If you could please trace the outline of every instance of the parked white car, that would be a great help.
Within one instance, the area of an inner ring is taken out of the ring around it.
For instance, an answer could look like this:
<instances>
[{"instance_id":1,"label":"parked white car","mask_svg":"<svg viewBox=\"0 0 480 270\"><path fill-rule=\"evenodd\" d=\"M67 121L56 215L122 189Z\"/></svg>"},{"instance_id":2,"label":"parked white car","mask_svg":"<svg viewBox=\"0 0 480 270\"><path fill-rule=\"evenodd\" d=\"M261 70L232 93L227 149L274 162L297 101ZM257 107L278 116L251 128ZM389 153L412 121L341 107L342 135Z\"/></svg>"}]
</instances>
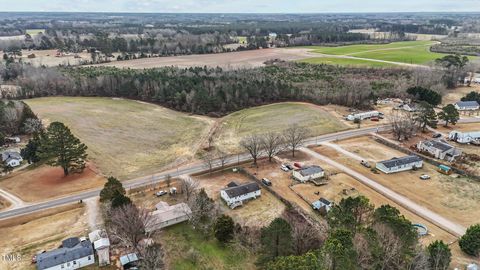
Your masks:
<instances>
[{"instance_id":1,"label":"parked white car","mask_svg":"<svg viewBox=\"0 0 480 270\"><path fill-rule=\"evenodd\" d=\"M420 179L425 180L427 180L431 178L429 175L424 174L420 176Z\"/></svg>"}]
</instances>

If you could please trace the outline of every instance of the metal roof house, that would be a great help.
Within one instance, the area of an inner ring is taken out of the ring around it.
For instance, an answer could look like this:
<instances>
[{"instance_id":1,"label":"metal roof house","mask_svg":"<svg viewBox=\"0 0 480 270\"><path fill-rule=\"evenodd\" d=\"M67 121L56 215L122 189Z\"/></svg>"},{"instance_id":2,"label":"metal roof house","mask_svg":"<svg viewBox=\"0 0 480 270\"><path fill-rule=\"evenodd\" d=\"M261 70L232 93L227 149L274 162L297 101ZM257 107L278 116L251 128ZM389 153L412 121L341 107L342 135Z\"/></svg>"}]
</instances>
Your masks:
<instances>
[{"instance_id":1,"label":"metal roof house","mask_svg":"<svg viewBox=\"0 0 480 270\"><path fill-rule=\"evenodd\" d=\"M346 120L353 121L356 119L358 119L362 120L374 117L378 117L383 115L383 113L376 111L367 111L369 112L364 112L353 114L349 114L346 118Z\"/></svg>"},{"instance_id":2,"label":"metal roof house","mask_svg":"<svg viewBox=\"0 0 480 270\"><path fill-rule=\"evenodd\" d=\"M130 253L120 257L120 262L124 270L131 269L138 269L137 266L139 259L136 253Z\"/></svg>"},{"instance_id":3,"label":"metal roof house","mask_svg":"<svg viewBox=\"0 0 480 270\"><path fill-rule=\"evenodd\" d=\"M419 157L415 155L409 155L411 156L407 156L399 158L393 158L389 160L381 161L376 163L376 168L381 171L387 174L410 170L414 168L419 168L423 167L423 160Z\"/></svg>"},{"instance_id":4,"label":"metal roof house","mask_svg":"<svg viewBox=\"0 0 480 270\"><path fill-rule=\"evenodd\" d=\"M61 247L57 249L43 253L37 255L36 264L38 270L62 270L78 269L95 263L94 253L92 243L88 240L81 241L76 237L63 240Z\"/></svg>"},{"instance_id":5,"label":"metal roof house","mask_svg":"<svg viewBox=\"0 0 480 270\"><path fill-rule=\"evenodd\" d=\"M250 182L252 183L248 183L232 187L228 187L220 191L220 195L222 199L226 202L229 207L233 209L234 208L243 205L244 201L250 200L251 199L255 199L261 195L261 189L259 185L254 182Z\"/></svg>"},{"instance_id":6,"label":"metal roof house","mask_svg":"<svg viewBox=\"0 0 480 270\"><path fill-rule=\"evenodd\" d=\"M428 153L438 159L443 159L451 162L452 161L457 157L461 155L462 153L461 149L456 148L453 146L443 141L437 140L428 140L426 141L420 141L417 145L417 149Z\"/></svg>"},{"instance_id":7,"label":"metal roof house","mask_svg":"<svg viewBox=\"0 0 480 270\"><path fill-rule=\"evenodd\" d=\"M327 211L330 211L333 205L333 203L323 197L318 200L312 203L312 208L315 210L317 210L324 213L325 214L329 212Z\"/></svg>"},{"instance_id":8,"label":"metal roof house","mask_svg":"<svg viewBox=\"0 0 480 270\"><path fill-rule=\"evenodd\" d=\"M20 165L23 160L23 159L20 153L15 151L6 151L1 154L2 161L3 163L12 167L15 167L20 166Z\"/></svg>"},{"instance_id":9,"label":"metal roof house","mask_svg":"<svg viewBox=\"0 0 480 270\"><path fill-rule=\"evenodd\" d=\"M477 142L480 141L480 131L470 132L463 132L457 131L453 131L449 133L449 139L452 140L453 140L459 143L465 144L473 142Z\"/></svg>"},{"instance_id":10,"label":"metal roof house","mask_svg":"<svg viewBox=\"0 0 480 270\"><path fill-rule=\"evenodd\" d=\"M146 231L149 232L157 230L183 222L189 220L191 216L192 212L189 206L185 203L181 203L174 205L169 205L165 202L161 202L156 205L156 211L151 212L151 220L146 227Z\"/></svg>"},{"instance_id":11,"label":"metal roof house","mask_svg":"<svg viewBox=\"0 0 480 270\"><path fill-rule=\"evenodd\" d=\"M307 182L308 181L318 179L324 177L325 173L325 172L320 166L316 165L311 165L313 166L308 166L298 169L297 169L292 172L292 176L297 180L303 183Z\"/></svg>"},{"instance_id":12,"label":"metal roof house","mask_svg":"<svg viewBox=\"0 0 480 270\"><path fill-rule=\"evenodd\" d=\"M478 110L480 109L480 106L478 102L476 101L460 101L454 104L454 105L457 110L461 111Z\"/></svg>"}]
</instances>

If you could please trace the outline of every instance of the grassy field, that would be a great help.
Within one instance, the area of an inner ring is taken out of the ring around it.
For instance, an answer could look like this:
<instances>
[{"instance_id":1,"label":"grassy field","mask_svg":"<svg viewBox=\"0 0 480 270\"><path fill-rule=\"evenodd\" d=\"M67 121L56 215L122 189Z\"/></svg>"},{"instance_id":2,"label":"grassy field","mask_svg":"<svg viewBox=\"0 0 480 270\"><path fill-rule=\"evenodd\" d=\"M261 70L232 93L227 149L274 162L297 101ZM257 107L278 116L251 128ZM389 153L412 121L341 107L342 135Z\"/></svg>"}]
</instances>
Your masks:
<instances>
[{"instance_id":1,"label":"grassy field","mask_svg":"<svg viewBox=\"0 0 480 270\"><path fill-rule=\"evenodd\" d=\"M256 269L254 264L256 260L255 256L245 249L229 246L223 247L214 239L205 239L204 236L193 230L191 226L185 222L168 228L162 232L160 237L168 259L168 269L176 270L205 269L217 269L221 270L232 269Z\"/></svg>"},{"instance_id":2,"label":"grassy field","mask_svg":"<svg viewBox=\"0 0 480 270\"><path fill-rule=\"evenodd\" d=\"M46 124L53 121L60 121L69 126L75 135L88 146L89 157L103 174L116 176L122 179L158 172L163 166L176 161L181 162L193 156L197 146L203 137L207 135L212 121L205 118L193 117L158 106L150 104L129 100L105 98L53 97L25 100Z\"/></svg>"},{"instance_id":3,"label":"grassy field","mask_svg":"<svg viewBox=\"0 0 480 270\"><path fill-rule=\"evenodd\" d=\"M359 66L366 67L364 66L373 67L393 67L398 66L398 65L387 63L371 61L359 59L346 58L330 57L313 57L315 58L310 58L299 60L299 62L302 62L312 64L327 64L331 65L350 66Z\"/></svg>"},{"instance_id":4,"label":"grassy field","mask_svg":"<svg viewBox=\"0 0 480 270\"><path fill-rule=\"evenodd\" d=\"M46 30L44 29L27 29L26 32L26 34L33 35L37 35L35 34L43 33L41 34L45 33Z\"/></svg>"},{"instance_id":5,"label":"grassy field","mask_svg":"<svg viewBox=\"0 0 480 270\"><path fill-rule=\"evenodd\" d=\"M387 44L369 45L354 45L334 47L326 47L318 46L306 47L313 49L312 52L330 55L347 55L362 58L372 59L411 64L426 64L444 56L446 54L434 53L429 51L429 47L436 42L428 41L407 41L403 42L396 42ZM371 62L372 65L378 65L378 63ZM369 63L361 63L365 65Z\"/></svg>"},{"instance_id":6,"label":"grassy field","mask_svg":"<svg viewBox=\"0 0 480 270\"><path fill-rule=\"evenodd\" d=\"M225 150L234 152L239 150L239 141L244 137L251 134L259 134L271 131L280 132L293 124L297 124L304 127L311 129L311 135L318 135L347 129L348 127L339 121L334 116L317 106L309 104L286 102L256 107L242 110L231 114L225 117L222 122L217 133L216 145Z\"/></svg>"}]
</instances>

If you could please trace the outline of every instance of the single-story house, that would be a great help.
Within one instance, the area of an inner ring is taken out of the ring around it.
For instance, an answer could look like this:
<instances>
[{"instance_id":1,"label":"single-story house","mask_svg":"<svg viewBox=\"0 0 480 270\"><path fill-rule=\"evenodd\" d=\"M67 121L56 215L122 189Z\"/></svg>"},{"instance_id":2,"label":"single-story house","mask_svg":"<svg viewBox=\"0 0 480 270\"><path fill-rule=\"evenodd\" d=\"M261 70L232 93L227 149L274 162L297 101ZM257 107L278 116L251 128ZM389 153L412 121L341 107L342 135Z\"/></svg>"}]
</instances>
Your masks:
<instances>
[{"instance_id":1,"label":"single-story house","mask_svg":"<svg viewBox=\"0 0 480 270\"><path fill-rule=\"evenodd\" d=\"M399 105L395 108L398 109L399 109L409 112L416 112L418 109L416 105L412 103L404 103Z\"/></svg>"},{"instance_id":2,"label":"single-story house","mask_svg":"<svg viewBox=\"0 0 480 270\"><path fill-rule=\"evenodd\" d=\"M308 166L298 169L294 170L292 173L293 177L300 182L305 183L305 182L317 179L324 177L325 173L325 172L320 166L316 165L311 165L313 166Z\"/></svg>"},{"instance_id":3,"label":"single-story house","mask_svg":"<svg viewBox=\"0 0 480 270\"><path fill-rule=\"evenodd\" d=\"M23 160L23 159L19 152L13 151L6 151L2 153L2 161L3 163L12 167L15 167L20 166L20 165Z\"/></svg>"},{"instance_id":4,"label":"single-story house","mask_svg":"<svg viewBox=\"0 0 480 270\"><path fill-rule=\"evenodd\" d=\"M189 220L191 216L192 212L189 206L185 203L181 203L174 205L169 205L165 202L161 202L156 205L156 210L151 213L151 220L146 227L146 231L149 232L157 230L176 224Z\"/></svg>"},{"instance_id":5,"label":"single-story house","mask_svg":"<svg viewBox=\"0 0 480 270\"><path fill-rule=\"evenodd\" d=\"M455 142L466 144L466 143L470 143L476 141L480 141L480 131L470 132L463 132L457 131L453 131L449 133L449 139L452 140L457 141Z\"/></svg>"},{"instance_id":6,"label":"single-story house","mask_svg":"<svg viewBox=\"0 0 480 270\"><path fill-rule=\"evenodd\" d=\"M259 185L254 182L250 182L252 183L248 183L223 189L219 192L221 197L227 204L232 209L238 206L243 205L243 202L250 199L255 199L261 195L261 189Z\"/></svg>"},{"instance_id":7,"label":"single-story house","mask_svg":"<svg viewBox=\"0 0 480 270\"><path fill-rule=\"evenodd\" d=\"M136 253L130 253L120 257L120 262L124 270L133 269L137 269L139 259Z\"/></svg>"},{"instance_id":8,"label":"single-story house","mask_svg":"<svg viewBox=\"0 0 480 270\"><path fill-rule=\"evenodd\" d=\"M443 141L437 140L429 140L425 141L421 141L417 144L417 148L421 151L423 151L427 152L433 156L438 159L443 159L452 162L454 159L462 154L462 151Z\"/></svg>"},{"instance_id":9,"label":"single-story house","mask_svg":"<svg viewBox=\"0 0 480 270\"><path fill-rule=\"evenodd\" d=\"M476 101L460 101L456 103L454 105L457 110L462 111L479 110L480 108L480 106L478 102Z\"/></svg>"},{"instance_id":10,"label":"single-story house","mask_svg":"<svg viewBox=\"0 0 480 270\"><path fill-rule=\"evenodd\" d=\"M312 203L312 206L314 210L317 210L321 212L326 214L327 213L330 211L333 205L333 203L328 200L324 198L320 198L320 199Z\"/></svg>"},{"instance_id":11,"label":"single-story house","mask_svg":"<svg viewBox=\"0 0 480 270\"><path fill-rule=\"evenodd\" d=\"M362 120L374 117L378 117L383 115L383 113L376 111L370 111L366 112L362 112L353 114L349 114L346 118L346 120L353 121L356 119Z\"/></svg>"},{"instance_id":12,"label":"single-story house","mask_svg":"<svg viewBox=\"0 0 480 270\"><path fill-rule=\"evenodd\" d=\"M38 270L62 270L78 269L95 263L94 251L92 244L89 240L85 240L81 241L78 237L74 237L63 240L60 248L37 255L36 264Z\"/></svg>"},{"instance_id":13,"label":"single-story house","mask_svg":"<svg viewBox=\"0 0 480 270\"><path fill-rule=\"evenodd\" d=\"M108 236L105 230L95 230L88 234L89 239L93 244L95 250L99 259L99 266L104 266L110 264L110 255L109 251L110 243Z\"/></svg>"},{"instance_id":14,"label":"single-story house","mask_svg":"<svg viewBox=\"0 0 480 270\"><path fill-rule=\"evenodd\" d=\"M419 157L415 155L409 155L411 156L407 156L399 158L393 158L389 160L381 161L376 163L376 168L381 171L387 174L409 170L416 168L420 168L423 167L423 160Z\"/></svg>"}]
</instances>

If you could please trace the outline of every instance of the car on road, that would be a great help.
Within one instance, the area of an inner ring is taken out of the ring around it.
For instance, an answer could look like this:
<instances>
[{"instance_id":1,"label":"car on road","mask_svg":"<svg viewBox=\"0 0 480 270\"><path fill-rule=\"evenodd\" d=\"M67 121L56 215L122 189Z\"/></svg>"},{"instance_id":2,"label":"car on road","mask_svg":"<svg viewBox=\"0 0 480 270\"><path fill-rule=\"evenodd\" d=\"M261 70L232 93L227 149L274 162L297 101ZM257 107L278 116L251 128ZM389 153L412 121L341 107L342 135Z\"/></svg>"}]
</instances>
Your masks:
<instances>
[{"instance_id":1,"label":"car on road","mask_svg":"<svg viewBox=\"0 0 480 270\"><path fill-rule=\"evenodd\" d=\"M262 180L261 180L264 185L267 186L271 186L272 184L270 180L266 178L262 178Z\"/></svg>"},{"instance_id":2,"label":"car on road","mask_svg":"<svg viewBox=\"0 0 480 270\"><path fill-rule=\"evenodd\" d=\"M368 161L362 160L361 162L361 166L362 165L367 168L371 168L371 166Z\"/></svg>"},{"instance_id":3,"label":"car on road","mask_svg":"<svg viewBox=\"0 0 480 270\"><path fill-rule=\"evenodd\" d=\"M158 197L159 197L163 196L167 194L167 191L163 190L157 192L154 194Z\"/></svg>"},{"instance_id":4,"label":"car on road","mask_svg":"<svg viewBox=\"0 0 480 270\"><path fill-rule=\"evenodd\" d=\"M425 174L424 174L420 176L420 179L425 180L427 180L431 178L429 175Z\"/></svg>"},{"instance_id":5,"label":"car on road","mask_svg":"<svg viewBox=\"0 0 480 270\"><path fill-rule=\"evenodd\" d=\"M438 138L442 137L442 134L438 133L434 133L436 134L432 135L433 138Z\"/></svg>"}]
</instances>

